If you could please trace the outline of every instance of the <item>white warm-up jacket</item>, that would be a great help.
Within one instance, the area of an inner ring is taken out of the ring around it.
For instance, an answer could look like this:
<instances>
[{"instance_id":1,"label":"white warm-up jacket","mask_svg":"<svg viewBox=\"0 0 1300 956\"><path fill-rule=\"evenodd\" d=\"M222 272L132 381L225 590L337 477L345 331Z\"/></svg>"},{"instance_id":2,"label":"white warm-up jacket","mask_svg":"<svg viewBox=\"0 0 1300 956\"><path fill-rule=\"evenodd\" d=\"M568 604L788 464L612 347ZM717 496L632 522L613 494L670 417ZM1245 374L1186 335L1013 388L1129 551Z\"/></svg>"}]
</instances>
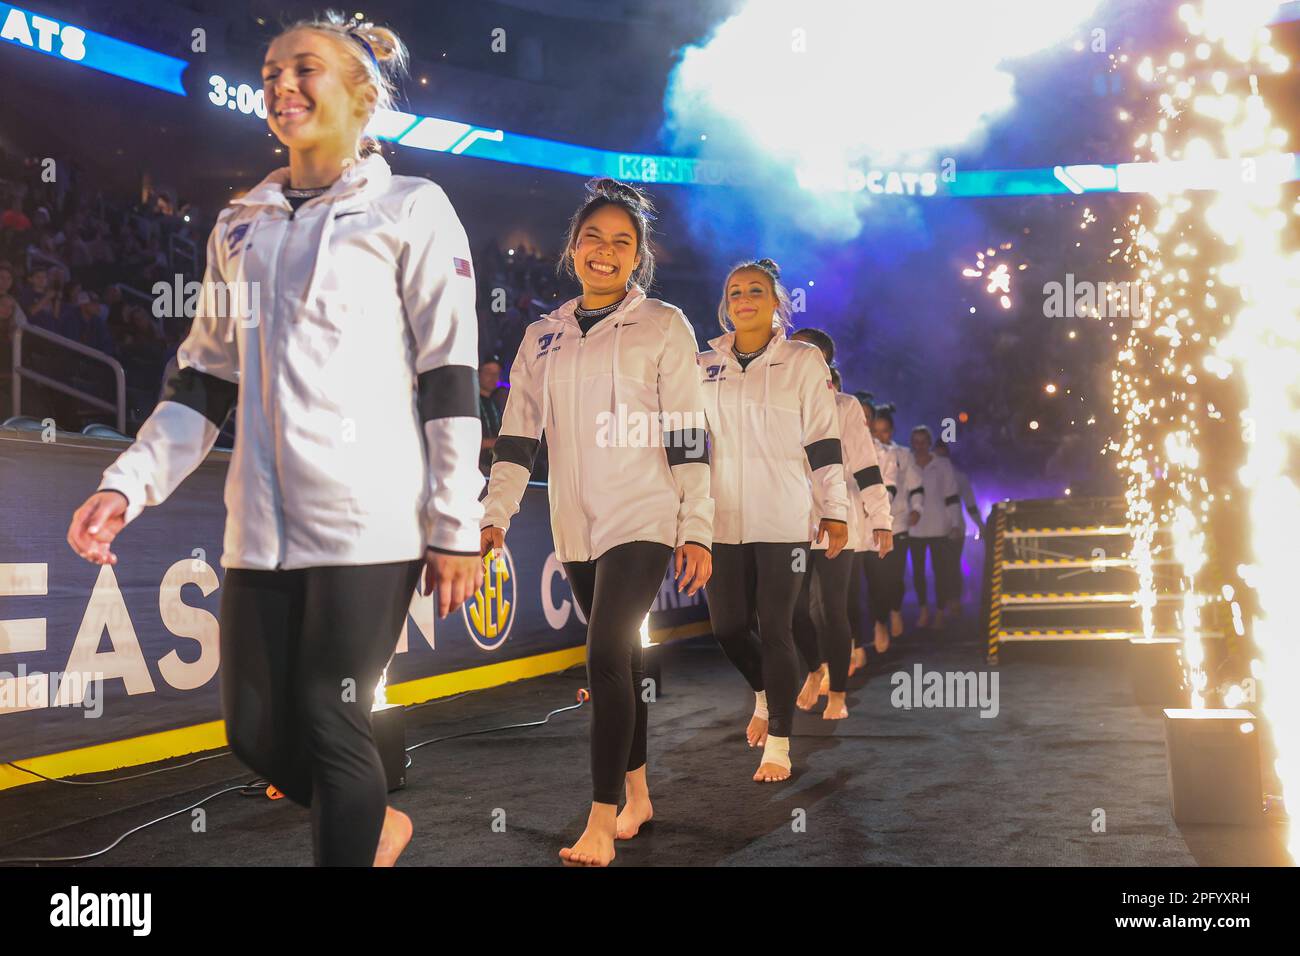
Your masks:
<instances>
[{"instance_id":1,"label":"white warm-up jacket","mask_svg":"<svg viewBox=\"0 0 1300 956\"><path fill-rule=\"evenodd\" d=\"M634 284L619 307L583 334L574 314L577 297L528 326L511 370L509 395L495 448L482 525L507 529L521 501L543 431L547 439L551 520L556 556L561 561L590 561L619 544L648 540L677 547L690 542L711 548L713 515L705 421L695 359L697 346L694 331L679 308L647 296Z\"/></svg>"},{"instance_id":2,"label":"white warm-up jacket","mask_svg":"<svg viewBox=\"0 0 1300 956\"><path fill-rule=\"evenodd\" d=\"M813 542L820 519L848 522L848 503L838 417L828 368L819 349L807 343L790 340L778 329L764 352L742 369L734 354L734 332L710 340L711 350L699 354L699 367L709 425L713 496L715 501L714 542L730 544L761 542Z\"/></svg>"},{"instance_id":3,"label":"white warm-up jacket","mask_svg":"<svg viewBox=\"0 0 1300 956\"><path fill-rule=\"evenodd\" d=\"M873 531L878 530L892 531L891 503L876 450L876 444L869 431L862 405L855 397L837 391L835 396L844 457L844 469L849 492L849 547L856 551L876 550Z\"/></svg>"},{"instance_id":4,"label":"white warm-up jacket","mask_svg":"<svg viewBox=\"0 0 1300 956\"><path fill-rule=\"evenodd\" d=\"M944 537L961 525L960 496L953 467L950 461L938 455L934 455L925 466L914 465L920 472L923 490L921 516L917 523L910 529L913 537Z\"/></svg>"},{"instance_id":5,"label":"white warm-up jacket","mask_svg":"<svg viewBox=\"0 0 1300 956\"><path fill-rule=\"evenodd\" d=\"M894 535L913 532L907 521L911 511L924 512L924 495L921 476L910 450L896 443L877 444L879 457L882 462L882 472L890 499Z\"/></svg>"},{"instance_id":6,"label":"white warm-up jacket","mask_svg":"<svg viewBox=\"0 0 1300 956\"><path fill-rule=\"evenodd\" d=\"M980 521L978 504L967 476L964 472L954 466L954 474L961 502L957 512L957 516L961 529L962 535L965 536L967 527L965 514L969 511L978 529ZM964 505L965 511L961 510Z\"/></svg>"},{"instance_id":7,"label":"white warm-up jacket","mask_svg":"<svg viewBox=\"0 0 1300 956\"><path fill-rule=\"evenodd\" d=\"M233 404L238 429L223 496L228 512L221 563L226 568L289 569L323 565L382 563L419 558L427 549L477 555L482 479L477 467L481 433L477 402L477 331L475 289L466 234L443 190L425 178L394 175L377 153L349 167L325 193L293 210L283 193L290 171L283 167L221 211L208 243L204 288L190 332L178 351L178 369L135 441L104 473L101 489L115 489L127 497L127 521L166 499L209 452ZM240 294L245 308L231 308L218 283Z\"/></svg>"}]
</instances>

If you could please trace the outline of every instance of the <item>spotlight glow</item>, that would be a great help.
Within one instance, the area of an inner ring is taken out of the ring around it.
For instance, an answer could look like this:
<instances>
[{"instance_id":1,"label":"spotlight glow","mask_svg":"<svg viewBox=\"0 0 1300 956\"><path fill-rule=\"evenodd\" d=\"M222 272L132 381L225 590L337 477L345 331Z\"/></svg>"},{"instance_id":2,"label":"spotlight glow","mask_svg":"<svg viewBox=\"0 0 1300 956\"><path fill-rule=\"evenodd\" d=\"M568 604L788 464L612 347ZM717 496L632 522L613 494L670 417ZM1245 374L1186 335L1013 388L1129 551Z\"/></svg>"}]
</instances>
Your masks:
<instances>
[{"instance_id":1,"label":"spotlight glow","mask_svg":"<svg viewBox=\"0 0 1300 956\"><path fill-rule=\"evenodd\" d=\"M939 150L971 142L1016 105L1015 82L1007 63L1075 37L1076 28L1097 10L1099 0L994 0L980 5L961 0L933 0L925 4L845 3L838 0L746 0L700 44L685 47L671 76L666 97L668 127L680 146L699 143L699 131L710 130L709 144L763 166L797 170L803 182L844 183L862 175L861 165L871 164L934 173ZM854 206L833 195L839 217L828 207L826 215L850 236L857 233ZM852 90L852 109L845 110L845 94ZM857 194L858 205L870 202L870 194Z\"/></svg>"}]
</instances>

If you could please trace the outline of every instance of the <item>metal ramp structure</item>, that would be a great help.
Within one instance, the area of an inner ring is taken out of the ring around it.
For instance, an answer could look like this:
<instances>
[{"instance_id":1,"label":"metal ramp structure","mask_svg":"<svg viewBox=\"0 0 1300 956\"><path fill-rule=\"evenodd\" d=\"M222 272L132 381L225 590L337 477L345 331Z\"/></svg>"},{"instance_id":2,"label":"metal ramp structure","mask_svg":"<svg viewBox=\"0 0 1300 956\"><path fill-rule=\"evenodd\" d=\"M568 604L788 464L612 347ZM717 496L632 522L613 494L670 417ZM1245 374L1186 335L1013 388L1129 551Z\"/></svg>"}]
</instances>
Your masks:
<instances>
[{"instance_id":1,"label":"metal ramp structure","mask_svg":"<svg viewBox=\"0 0 1300 956\"><path fill-rule=\"evenodd\" d=\"M997 502L988 520L983 597L983 620L987 623L988 662L995 665L1005 644L1086 641L1127 641L1135 644L1182 643L1176 613L1182 606L1176 562L1168 555L1169 531L1161 528L1153 542L1156 601L1154 611L1155 633L1148 639L1142 631L1140 610L1136 603L1137 570L1129 555L1134 543L1125 522L1125 504L1121 498L1063 498Z\"/></svg>"}]
</instances>

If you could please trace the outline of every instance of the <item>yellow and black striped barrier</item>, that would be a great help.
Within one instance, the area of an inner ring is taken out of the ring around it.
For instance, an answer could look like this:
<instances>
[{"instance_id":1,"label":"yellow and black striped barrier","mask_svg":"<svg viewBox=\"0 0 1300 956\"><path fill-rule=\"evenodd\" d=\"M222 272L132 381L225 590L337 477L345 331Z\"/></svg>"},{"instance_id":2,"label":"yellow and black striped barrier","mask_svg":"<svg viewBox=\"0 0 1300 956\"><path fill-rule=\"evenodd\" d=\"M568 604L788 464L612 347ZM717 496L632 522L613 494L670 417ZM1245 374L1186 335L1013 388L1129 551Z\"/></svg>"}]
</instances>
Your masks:
<instances>
[{"instance_id":1,"label":"yellow and black striped barrier","mask_svg":"<svg viewBox=\"0 0 1300 956\"><path fill-rule=\"evenodd\" d=\"M992 527L992 540L987 544L986 565L988 577L988 642L987 661L990 666L998 665L999 641L1001 631L1003 554L1006 525L1006 513L1004 504L1000 502L994 505L992 519L986 527Z\"/></svg>"},{"instance_id":2,"label":"yellow and black striped barrier","mask_svg":"<svg viewBox=\"0 0 1300 956\"><path fill-rule=\"evenodd\" d=\"M1011 593L999 595L1004 605L1017 607L1037 605L1064 605L1118 604L1137 606L1137 592L1113 592L1107 593L1089 592L1065 593ZM1182 602L1186 596L1182 594L1156 594L1153 599L1158 603Z\"/></svg>"}]
</instances>

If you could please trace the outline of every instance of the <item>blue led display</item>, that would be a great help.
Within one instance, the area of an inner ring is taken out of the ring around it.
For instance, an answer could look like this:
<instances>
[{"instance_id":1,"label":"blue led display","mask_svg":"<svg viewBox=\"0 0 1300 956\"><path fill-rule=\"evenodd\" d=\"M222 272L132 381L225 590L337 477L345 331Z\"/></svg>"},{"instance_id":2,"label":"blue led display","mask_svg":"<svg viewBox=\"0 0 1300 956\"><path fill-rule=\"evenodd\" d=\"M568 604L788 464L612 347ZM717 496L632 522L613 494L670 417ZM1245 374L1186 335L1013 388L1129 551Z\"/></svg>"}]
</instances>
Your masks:
<instances>
[{"instance_id":1,"label":"blue led display","mask_svg":"<svg viewBox=\"0 0 1300 956\"><path fill-rule=\"evenodd\" d=\"M117 76L180 96L186 96L180 77L188 65L186 61L7 4L0 2L0 40L79 65Z\"/></svg>"},{"instance_id":2,"label":"blue led display","mask_svg":"<svg viewBox=\"0 0 1300 956\"><path fill-rule=\"evenodd\" d=\"M378 138L410 148L443 152L589 177L604 175L631 182L694 185L741 184L748 178L744 167L696 158L618 152L554 141L451 120L387 110L377 115L369 130ZM849 192L865 189L883 195L929 195L963 198L1074 194L1102 192L1143 192L1153 181L1153 164L1100 164L1039 169L965 170L947 180L933 172L864 170ZM183 60L0 2L0 40L181 96L187 96L180 79L188 64ZM215 74L207 81L213 88L206 97L215 105L252 116L264 114L259 87L232 84ZM1171 171L1186 178L1186 188L1216 188L1237 183L1237 166L1220 161ZM1300 153L1260 158L1267 175L1260 181L1283 182L1300 180ZM1280 6L1277 21L1300 19L1300 2L1293 0ZM1160 176L1170 172L1172 167L1162 167ZM918 177L925 181L918 191Z\"/></svg>"}]
</instances>

